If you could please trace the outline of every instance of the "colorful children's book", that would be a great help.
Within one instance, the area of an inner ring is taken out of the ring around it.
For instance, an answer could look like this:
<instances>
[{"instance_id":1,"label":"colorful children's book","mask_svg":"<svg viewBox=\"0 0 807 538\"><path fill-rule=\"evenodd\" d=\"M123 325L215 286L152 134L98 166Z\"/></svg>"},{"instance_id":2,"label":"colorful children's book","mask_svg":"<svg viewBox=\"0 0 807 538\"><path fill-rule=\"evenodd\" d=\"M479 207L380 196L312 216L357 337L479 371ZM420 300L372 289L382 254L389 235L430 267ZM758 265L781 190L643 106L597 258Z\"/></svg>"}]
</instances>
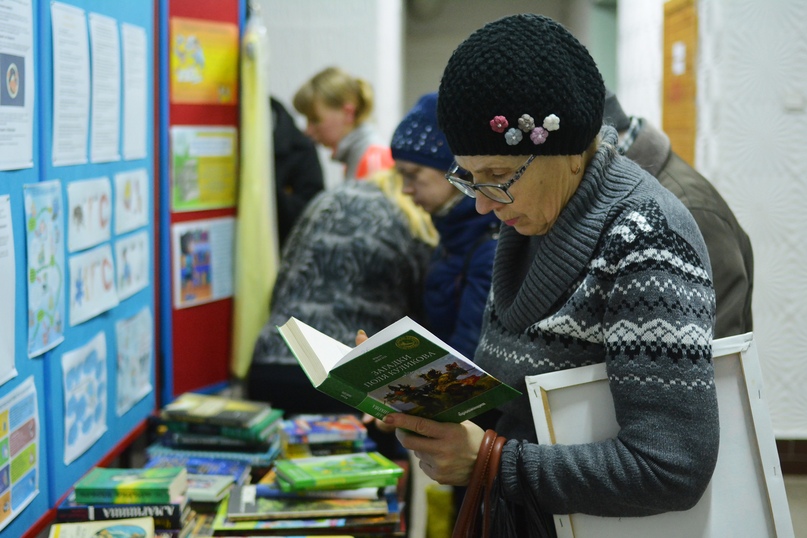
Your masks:
<instances>
[{"instance_id":1,"label":"colorful children's book","mask_svg":"<svg viewBox=\"0 0 807 538\"><path fill-rule=\"evenodd\" d=\"M187 470L183 467L149 468L107 468L95 467L90 472L77 482L74 489L76 502L82 504L113 503L169 503L175 499L186 494L187 486Z\"/></svg>"},{"instance_id":2,"label":"colorful children's book","mask_svg":"<svg viewBox=\"0 0 807 538\"><path fill-rule=\"evenodd\" d=\"M386 493L392 492L396 486L388 486L385 488L369 487L329 490L284 491L278 483L276 469L271 469L260 478L256 484L256 494L262 497L281 498L323 498L378 499L384 497Z\"/></svg>"},{"instance_id":3,"label":"colorful children's book","mask_svg":"<svg viewBox=\"0 0 807 538\"><path fill-rule=\"evenodd\" d=\"M217 502L223 499L234 484L233 476L223 475L188 474L188 480L187 497L194 502Z\"/></svg>"},{"instance_id":4,"label":"colorful children's book","mask_svg":"<svg viewBox=\"0 0 807 538\"><path fill-rule=\"evenodd\" d=\"M179 449L167 446L158 441L148 446L146 450L148 457L151 458L160 455L171 456L195 457L221 459L241 462L249 465L253 467L270 467L280 453L281 449L281 444L278 438L269 448L266 452L254 452L188 449Z\"/></svg>"},{"instance_id":5,"label":"colorful children's book","mask_svg":"<svg viewBox=\"0 0 807 538\"><path fill-rule=\"evenodd\" d=\"M232 521L246 520L321 518L334 517L368 515L382 515L388 513L388 507L386 499L376 497L375 499L282 497L266 496L260 495L265 488L254 485L234 487L230 494L228 504L227 517Z\"/></svg>"},{"instance_id":6,"label":"colorful children's book","mask_svg":"<svg viewBox=\"0 0 807 538\"><path fill-rule=\"evenodd\" d=\"M57 523L50 526L49 538L76 538L99 537L130 538L155 538L154 523L152 517L142 517L104 521L95 521L71 523Z\"/></svg>"},{"instance_id":7,"label":"colorful children's book","mask_svg":"<svg viewBox=\"0 0 807 538\"><path fill-rule=\"evenodd\" d=\"M265 420L272 410L271 404L264 402L245 400L221 396L188 392L182 394L161 410L161 417L166 420L177 421L185 421L214 424L228 427L251 428Z\"/></svg>"},{"instance_id":8,"label":"colorful children's book","mask_svg":"<svg viewBox=\"0 0 807 538\"><path fill-rule=\"evenodd\" d=\"M109 503L93 504L80 504L75 501L75 493L71 492L65 500L56 507L56 522L65 522L97 521L138 517L153 517L155 529L181 529L190 512L190 508L187 497L180 497L172 502L155 504L147 503L113 504Z\"/></svg>"},{"instance_id":9,"label":"colorful children's book","mask_svg":"<svg viewBox=\"0 0 807 538\"><path fill-rule=\"evenodd\" d=\"M150 456L144 467L149 468L172 467L185 467L189 474L214 475L225 475L232 476L236 484L243 484L249 481L252 466L244 462L231 459L224 459L211 457L193 456L182 454L169 455L165 454L155 454Z\"/></svg>"},{"instance_id":10,"label":"colorful children's book","mask_svg":"<svg viewBox=\"0 0 807 538\"><path fill-rule=\"evenodd\" d=\"M388 512L384 515L329 518L313 518L269 520L255 520L233 521L227 517L229 503L222 500L211 526L215 536L229 536L292 535L297 536L309 534L324 537L325 533L340 533L338 538L346 538L352 535L367 535L380 536L392 534L400 531L400 508L395 495L387 496ZM337 538L337 534L326 534L332 538Z\"/></svg>"},{"instance_id":11,"label":"colorful children's book","mask_svg":"<svg viewBox=\"0 0 807 538\"><path fill-rule=\"evenodd\" d=\"M356 415L349 414L298 414L282 422L282 433L285 443L292 444L313 444L343 441L353 441L362 440L367 437L367 428Z\"/></svg>"},{"instance_id":12,"label":"colorful children's book","mask_svg":"<svg viewBox=\"0 0 807 538\"><path fill-rule=\"evenodd\" d=\"M278 460L275 465L279 485L283 491L297 491L321 489L345 489L363 487L384 487L396 484L398 479L403 473L403 468L377 452L370 452L286 460Z\"/></svg>"},{"instance_id":13,"label":"colorful children's book","mask_svg":"<svg viewBox=\"0 0 807 538\"><path fill-rule=\"evenodd\" d=\"M496 379L410 318L405 317L377 333L355 348L351 348L293 317L278 329L283 338L314 386L319 390L362 411L380 419L390 412L401 412L445 422L461 422L498 406L520 395L518 391Z\"/></svg>"},{"instance_id":14,"label":"colorful children's book","mask_svg":"<svg viewBox=\"0 0 807 538\"><path fill-rule=\"evenodd\" d=\"M200 450L234 451L251 452L265 452L271 447L271 442L261 441L248 441L226 437L218 435L178 432L168 431L161 438L161 442L167 446L183 449Z\"/></svg>"},{"instance_id":15,"label":"colorful children's book","mask_svg":"<svg viewBox=\"0 0 807 538\"><path fill-rule=\"evenodd\" d=\"M356 441L342 441L308 444L310 443L304 443L284 444L282 450L283 458L288 459L303 458L317 456L321 456L359 452L376 450L374 444L372 448L368 448L368 444L365 439Z\"/></svg>"},{"instance_id":16,"label":"colorful children's book","mask_svg":"<svg viewBox=\"0 0 807 538\"><path fill-rule=\"evenodd\" d=\"M209 422L193 422L185 420L163 420L164 424L169 431L178 433L212 435L220 436L232 439L255 442L266 441L274 433L280 429L283 415L283 410L273 408L263 420L249 428L226 426Z\"/></svg>"}]
</instances>

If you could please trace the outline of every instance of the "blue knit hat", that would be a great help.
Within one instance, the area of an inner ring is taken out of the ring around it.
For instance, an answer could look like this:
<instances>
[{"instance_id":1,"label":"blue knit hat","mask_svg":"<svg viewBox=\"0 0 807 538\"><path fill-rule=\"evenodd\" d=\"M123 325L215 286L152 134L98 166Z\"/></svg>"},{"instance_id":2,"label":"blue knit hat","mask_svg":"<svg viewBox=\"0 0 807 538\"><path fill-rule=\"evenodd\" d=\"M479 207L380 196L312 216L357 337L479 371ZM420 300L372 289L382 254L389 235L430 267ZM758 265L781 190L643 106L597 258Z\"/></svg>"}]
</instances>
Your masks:
<instances>
[{"instance_id":1,"label":"blue knit hat","mask_svg":"<svg viewBox=\"0 0 807 538\"><path fill-rule=\"evenodd\" d=\"M396 160L403 160L445 171L451 167L454 159L444 134L437 126L437 93L433 92L422 96L417 103L406 115L395 130L391 144L392 157Z\"/></svg>"}]
</instances>

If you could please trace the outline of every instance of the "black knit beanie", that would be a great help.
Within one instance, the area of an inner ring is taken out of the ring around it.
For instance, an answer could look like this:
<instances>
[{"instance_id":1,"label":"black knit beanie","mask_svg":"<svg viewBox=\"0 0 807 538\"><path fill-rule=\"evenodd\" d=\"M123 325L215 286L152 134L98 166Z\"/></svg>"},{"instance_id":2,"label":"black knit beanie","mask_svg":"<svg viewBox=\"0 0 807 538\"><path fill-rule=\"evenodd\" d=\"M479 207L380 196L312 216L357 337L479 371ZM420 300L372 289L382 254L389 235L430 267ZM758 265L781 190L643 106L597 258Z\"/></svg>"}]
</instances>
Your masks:
<instances>
[{"instance_id":1,"label":"black knit beanie","mask_svg":"<svg viewBox=\"0 0 807 538\"><path fill-rule=\"evenodd\" d=\"M574 155L585 151L599 131L602 124L605 88L601 74L586 48L563 26L549 18L533 14L520 14L506 17L490 23L473 33L453 53L443 73L438 94L438 122L454 155Z\"/></svg>"}]
</instances>

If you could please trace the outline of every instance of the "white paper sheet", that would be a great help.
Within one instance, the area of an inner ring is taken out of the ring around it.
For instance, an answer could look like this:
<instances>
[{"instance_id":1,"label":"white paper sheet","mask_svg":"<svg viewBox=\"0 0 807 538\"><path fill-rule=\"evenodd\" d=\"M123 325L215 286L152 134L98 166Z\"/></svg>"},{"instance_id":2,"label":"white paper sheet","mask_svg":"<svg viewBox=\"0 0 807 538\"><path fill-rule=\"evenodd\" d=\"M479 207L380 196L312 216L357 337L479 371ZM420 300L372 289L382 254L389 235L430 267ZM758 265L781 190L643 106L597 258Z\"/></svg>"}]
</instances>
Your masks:
<instances>
[{"instance_id":1,"label":"white paper sheet","mask_svg":"<svg viewBox=\"0 0 807 538\"><path fill-rule=\"evenodd\" d=\"M92 91L91 142L90 154L92 162L104 162L120 160L119 144L120 140L121 82L120 42L116 20L96 13L90 13L89 18L92 70Z\"/></svg>"},{"instance_id":2,"label":"white paper sheet","mask_svg":"<svg viewBox=\"0 0 807 538\"><path fill-rule=\"evenodd\" d=\"M67 187L68 195L68 244L69 252L74 252L88 248L109 240L111 236L112 210L111 187L109 177L98 178L71 182Z\"/></svg>"},{"instance_id":3,"label":"white paper sheet","mask_svg":"<svg viewBox=\"0 0 807 538\"><path fill-rule=\"evenodd\" d=\"M124 83L123 92L124 99L123 114L123 152L125 160L141 159L147 157L147 123L148 119L147 100L147 90L148 72L147 55L148 49L146 32L144 28L124 23L121 26L123 58L123 79Z\"/></svg>"},{"instance_id":4,"label":"white paper sheet","mask_svg":"<svg viewBox=\"0 0 807 538\"><path fill-rule=\"evenodd\" d=\"M33 167L33 127L35 91L34 74L32 0L0 0L3 23L0 27L0 170L8 170Z\"/></svg>"},{"instance_id":5,"label":"white paper sheet","mask_svg":"<svg viewBox=\"0 0 807 538\"><path fill-rule=\"evenodd\" d=\"M174 308L181 308L214 301L233 296L233 269L234 219L229 217L177 223L172 226L172 248L174 291Z\"/></svg>"},{"instance_id":6,"label":"white paper sheet","mask_svg":"<svg viewBox=\"0 0 807 538\"><path fill-rule=\"evenodd\" d=\"M95 248L70 257L69 261L70 273L69 298L70 310L70 325L74 326L118 305L118 301L115 280L116 274L110 245L107 243Z\"/></svg>"},{"instance_id":7,"label":"white paper sheet","mask_svg":"<svg viewBox=\"0 0 807 538\"><path fill-rule=\"evenodd\" d=\"M121 301L146 288L149 284L150 246L148 233L144 231L116 240L115 244L116 276L118 300Z\"/></svg>"},{"instance_id":8,"label":"white paper sheet","mask_svg":"<svg viewBox=\"0 0 807 538\"><path fill-rule=\"evenodd\" d=\"M64 464L68 465L81 455L107 431L107 421L106 412L108 396L106 356L107 348L105 333L101 331L85 345L62 355L62 368L64 395Z\"/></svg>"},{"instance_id":9,"label":"white paper sheet","mask_svg":"<svg viewBox=\"0 0 807 538\"><path fill-rule=\"evenodd\" d=\"M51 5L53 50L53 136L52 157L54 166L82 164L87 163L87 141L90 107L90 73L89 50L85 11L77 7L54 1Z\"/></svg>"},{"instance_id":10,"label":"white paper sheet","mask_svg":"<svg viewBox=\"0 0 807 538\"><path fill-rule=\"evenodd\" d=\"M10 200L10 195L0 195L0 386L17 375L14 359L15 355L15 325L16 291L15 274L16 268Z\"/></svg>"},{"instance_id":11,"label":"white paper sheet","mask_svg":"<svg viewBox=\"0 0 807 538\"><path fill-rule=\"evenodd\" d=\"M116 174L114 179L115 185L115 233L120 234L130 231L148 224L150 205L150 180L146 169L142 168Z\"/></svg>"},{"instance_id":12,"label":"white paper sheet","mask_svg":"<svg viewBox=\"0 0 807 538\"><path fill-rule=\"evenodd\" d=\"M154 327L153 320L150 310L146 307L133 317L117 321L115 326L117 351L117 364L116 381L117 391L116 410L117 416L122 416L138 402L152 391L151 377L154 360L154 346L153 339Z\"/></svg>"}]
</instances>

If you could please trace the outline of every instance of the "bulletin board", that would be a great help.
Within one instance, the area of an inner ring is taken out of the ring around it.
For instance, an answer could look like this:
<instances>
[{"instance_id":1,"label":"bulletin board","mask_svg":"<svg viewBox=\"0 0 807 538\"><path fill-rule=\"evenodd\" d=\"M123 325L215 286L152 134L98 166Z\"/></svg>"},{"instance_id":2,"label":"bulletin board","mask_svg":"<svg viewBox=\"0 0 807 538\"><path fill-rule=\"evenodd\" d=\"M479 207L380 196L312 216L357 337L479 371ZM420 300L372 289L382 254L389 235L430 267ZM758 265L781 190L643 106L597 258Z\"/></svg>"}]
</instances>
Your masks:
<instances>
[{"instance_id":1,"label":"bulletin board","mask_svg":"<svg viewBox=\"0 0 807 538\"><path fill-rule=\"evenodd\" d=\"M781 467L778 457L757 350L752 333L713 341L714 367L720 426L720 443L716 466L710 483L699 502L689 510L644 517L610 518L581 514L557 514L553 517L558 538L623 538L652 536L661 538L686 537L721 538L728 536L774 536L785 538L794 536ZM527 377L526 382L538 439L541 444L574 444L600 441L615 436L618 428L604 363Z\"/></svg>"},{"instance_id":2,"label":"bulletin board","mask_svg":"<svg viewBox=\"0 0 807 538\"><path fill-rule=\"evenodd\" d=\"M164 404L187 390L212 391L225 386L229 381L233 315L232 282L233 232L236 212L235 195L238 172L238 103L239 41L246 14L246 2L242 0L172 0L160 4L160 153L160 197L163 201L160 212L160 255L164 262L160 269L160 352L163 359L161 397Z\"/></svg>"},{"instance_id":3,"label":"bulletin board","mask_svg":"<svg viewBox=\"0 0 807 538\"><path fill-rule=\"evenodd\" d=\"M7 348L13 336L11 362L0 354L0 427L8 436L0 441L0 474L11 478L11 486L0 492L1 505L12 509L0 516L0 536L34 536L48 521L54 507L89 469L120 452L143 427L156 406L154 324L154 191L153 78L154 4L149 0L118 2L91 0L56 2L42 0L0 0L5 12L16 10L4 23L0 59L4 71L13 71L16 92L9 92L5 76L0 84L0 123L7 134L10 118L31 117L30 127L10 125L25 134L9 147L9 137L0 138L0 295L4 310L0 312L0 348ZM32 36L29 48L8 41L21 28ZM20 27L9 32L11 20ZM24 417L26 428L16 429Z\"/></svg>"}]
</instances>

